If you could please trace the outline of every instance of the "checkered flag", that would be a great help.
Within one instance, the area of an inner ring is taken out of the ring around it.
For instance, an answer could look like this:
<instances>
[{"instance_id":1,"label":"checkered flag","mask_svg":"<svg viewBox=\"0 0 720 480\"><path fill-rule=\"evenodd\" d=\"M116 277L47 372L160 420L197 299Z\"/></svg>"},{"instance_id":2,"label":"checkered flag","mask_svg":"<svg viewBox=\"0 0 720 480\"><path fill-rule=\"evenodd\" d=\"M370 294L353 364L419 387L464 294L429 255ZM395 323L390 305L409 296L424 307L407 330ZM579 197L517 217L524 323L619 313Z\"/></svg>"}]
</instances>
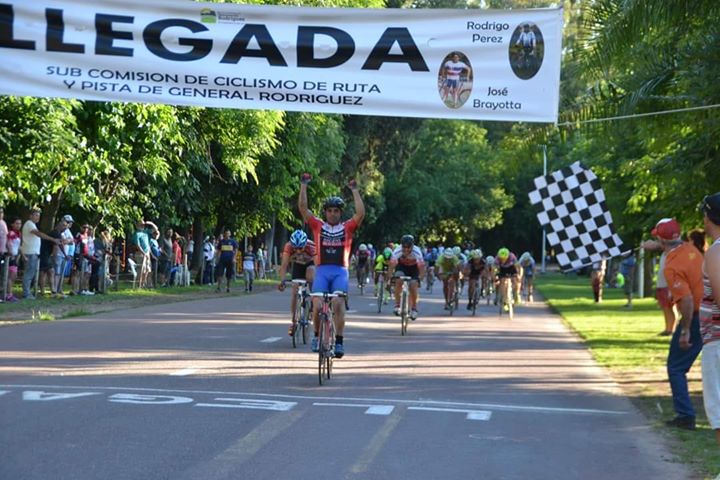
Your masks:
<instances>
[{"instance_id":1,"label":"checkered flag","mask_svg":"<svg viewBox=\"0 0 720 480\"><path fill-rule=\"evenodd\" d=\"M546 176L541 176L534 179L535 189L529 193L530 203L539 206L538 220L542 226L549 226L548 242L559 251L555 256L563 270L573 270L599 261L604 257L609 258L622 255L625 250L623 243L613 228L612 217L606 205L604 192L595 174L578 162L554 172Z\"/></svg>"}]
</instances>

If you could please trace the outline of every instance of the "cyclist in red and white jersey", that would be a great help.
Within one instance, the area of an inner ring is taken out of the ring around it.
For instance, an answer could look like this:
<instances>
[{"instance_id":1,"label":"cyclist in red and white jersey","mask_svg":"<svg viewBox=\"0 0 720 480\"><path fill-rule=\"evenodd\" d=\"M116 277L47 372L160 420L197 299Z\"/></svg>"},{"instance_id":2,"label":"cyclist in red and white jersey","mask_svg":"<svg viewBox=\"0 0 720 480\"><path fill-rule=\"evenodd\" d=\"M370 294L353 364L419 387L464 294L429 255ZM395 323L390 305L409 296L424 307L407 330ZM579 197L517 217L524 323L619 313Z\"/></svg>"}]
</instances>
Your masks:
<instances>
[{"instance_id":1,"label":"cyclist in red and white jersey","mask_svg":"<svg viewBox=\"0 0 720 480\"><path fill-rule=\"evenodd\" d=\"M421 249L414 244L414 237L411 235L404 235L401 240L401 244L393 253L390 259L388 276L392 278L396 271L399 275L413 277L409 284L409 300L410 316L412 320L416 319L418 314L417 307L419 279L425 274L425 264ZM402 288L402 282L395 280L395 307L394 311L395 315L400 315L400 299Z\"/></svg>"},{"instance_id":2,"label":"cyclist in red and white jersey","mask_svg":"<svg viewBox=\"0 0 720 480\"><path fill-rule=\"evenodd\" d=\"M285 289L285 275L290 264L292 262L291 278L294 280L299 279L306 280L309 288L311 287L314 276L314 259L316 252L314 241L309 240L305 232L301 230L295 230L291 235L289 240L283 248L281 264L279 271L280 284L277 286L281 292ZM297 301L297 294L299 286L294 282L291 298L291 315L295 312ZM289 329L288 334L292 336L296 327L296 323L292 323ZM293 318L293 322L297 319Z\"/></svg>"},{"instance_id":3,"label":"cyclist in red and white jersey","mask_svg":"<svg viewBox=\"0 0 720 480\"><path fill-rule=\"evenodd\" d=\"M340 197L329 197L323 204L324 221L314 216L308 208L307 195L307 185L311 179L310 174L303 174L298 201L298 207L303 219L311 228L316 246L315 264L316 268L312 292L331 293L338 291L348 292L349 275L348 269L352 244L352 236L363 220L365 213L365 208L355 181L351 180L348 185L352 192L355 206L355 214L349 221L340 222L345 203ZM341 298L333 298L333 305L336 334L335 357L340 359L344 354L343 338L345 322L345 301ZM318 313L321 308L321 298L314 298L313 319L315 335L312 341L312 350L317 353L319 324Z\"/></svg>"}]
</instances>

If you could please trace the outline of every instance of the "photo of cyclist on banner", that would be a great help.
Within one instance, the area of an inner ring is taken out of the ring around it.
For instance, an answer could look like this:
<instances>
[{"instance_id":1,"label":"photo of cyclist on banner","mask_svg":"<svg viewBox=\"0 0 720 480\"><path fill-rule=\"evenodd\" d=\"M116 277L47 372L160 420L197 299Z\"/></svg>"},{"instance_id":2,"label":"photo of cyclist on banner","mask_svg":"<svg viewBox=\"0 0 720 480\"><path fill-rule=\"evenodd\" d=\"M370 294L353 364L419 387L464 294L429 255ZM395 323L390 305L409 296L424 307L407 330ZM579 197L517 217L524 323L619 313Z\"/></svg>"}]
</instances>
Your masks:
<instances>
[{"instance_id":1,"label":"photo of cyclist on banner","mask_svg":"<svg viewBox=\"0 0 720 480\"><path fill-rule=\"evenodd\" d=\"M462 107L469 98L472 90L473 74L469 59L461 52L453 51L444 58L439 71L438 80L438 89L440 97L443 102L447 107L455 109Z\"/></svg>"}]
</instances>

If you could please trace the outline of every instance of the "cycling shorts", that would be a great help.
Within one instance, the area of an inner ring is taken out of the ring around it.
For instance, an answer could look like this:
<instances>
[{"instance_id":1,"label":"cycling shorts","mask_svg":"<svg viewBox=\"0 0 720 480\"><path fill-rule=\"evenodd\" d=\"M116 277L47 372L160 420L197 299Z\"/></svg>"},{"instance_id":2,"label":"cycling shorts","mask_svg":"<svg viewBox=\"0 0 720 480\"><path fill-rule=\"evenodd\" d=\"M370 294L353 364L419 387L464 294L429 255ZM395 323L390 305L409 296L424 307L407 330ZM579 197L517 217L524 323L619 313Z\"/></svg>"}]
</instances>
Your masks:
<instances>
[{"instance_id":1,"label":"cycling shorts","mask_svg":"<svg viewBox=\"0 0 720 480\"><path fill-rule=\"evenodd\" d=\"M448 88L457 88L458 86L458 80L456 79L446 79L445 82L445 86Z\"/></svg>"},{"instance_id":2,"label":"cycling shorts","mask_svg":"<svg viewBox=\"0 0 720 480\"><path fill-rule=\"evenodd\" d=\"M482 273L484 269L476 269L470 268L469 277L470 279L477 280L480 276Z\"/></svg>"},{"instance_id":3,"label":"cycling shorts","mask_svg":"<svg viewBox=\"0 0 720 480\"><path fill-rule=\"evenodd\" d=\"M332 293L338 291L348 292L349 278L348 269L340 265L327 264L317 266L312 288L313 293Z\"/></svg>"},{"instance_id":4,"label":"cycling shorts","mask_svg":"<svg viewBox=\"0 0 720 480\"><path fill-rule=\"evenodd\" d=\"M292 267L291 276L292 280L301 279L306 279L307 269L314 266L314 262L310 262L306 264L302 264L294 262Z\"/></svg>"},{"instance_id":5,"label":"cycling shorts","mask_svg":"<svg viewBox=\"0 0 720 480\"><path fill-rule=\"evenodd\" d=\"M417 265L398 265L395 270L395 274L398 275L412 277L413 280L419 280L419 269Z\"/></svg>"}]
</instances>

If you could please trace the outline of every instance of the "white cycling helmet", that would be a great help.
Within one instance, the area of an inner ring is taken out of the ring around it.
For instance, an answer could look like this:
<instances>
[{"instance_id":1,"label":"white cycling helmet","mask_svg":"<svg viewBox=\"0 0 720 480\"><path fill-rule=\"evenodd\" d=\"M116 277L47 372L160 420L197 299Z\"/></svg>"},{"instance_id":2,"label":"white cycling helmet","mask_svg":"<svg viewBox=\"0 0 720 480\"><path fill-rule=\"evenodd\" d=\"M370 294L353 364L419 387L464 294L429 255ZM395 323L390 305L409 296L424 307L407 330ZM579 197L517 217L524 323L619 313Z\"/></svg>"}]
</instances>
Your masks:
<instances>
[{"instance_id":1,"label":"white cycling helmet","mask_svg":"<svg viewBox=\"0 0 720 480\"><path fill-rule=\"evenodd\" d=\"M360 251L364 252L368 250L368 248L366 244L360 244L359 248L359 252Z\"/></svg>"},{"instance_id":2,"label":"white cycling helmet","mask_svg":"<svg viewBox=\"0 0 720 480\"><path fill-rule=\"evenodd\" d=\"M448 248L444 250L443 255L443 256L447 258L451 258L455 257L455 255L453 249Z\"/></svg>"}]
</instances>

